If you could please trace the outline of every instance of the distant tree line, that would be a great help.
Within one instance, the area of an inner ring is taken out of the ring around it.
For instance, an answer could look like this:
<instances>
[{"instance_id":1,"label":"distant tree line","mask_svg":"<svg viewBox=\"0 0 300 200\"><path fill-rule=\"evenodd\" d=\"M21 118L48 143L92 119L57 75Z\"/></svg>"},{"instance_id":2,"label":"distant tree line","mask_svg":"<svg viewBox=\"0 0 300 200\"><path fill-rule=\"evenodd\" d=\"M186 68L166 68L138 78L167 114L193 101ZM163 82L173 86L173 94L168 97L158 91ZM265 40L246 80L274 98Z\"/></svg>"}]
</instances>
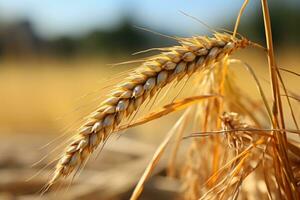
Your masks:
<instances>
[{"instance_id":1,"label":"distant tree line","mask_svg":"<svg viewBox=\"0 0 300 200\"><path fill-rule=\"evenodd\" d=\"M167 39L161 37L135 28L129 18L126 18L116 29L110 30L105 30L97 29L83 36L74 38L75 37L65 36L49 40L40 38L35 32L28 21L24 21L6 26L0 25L0 57L7 55L15 57L22 56L34 56L45 55L67 57L86 54L91 55L104 55L112 57L116 57L122 54L127 54L153 47L159 47L174 44L174 41ZM276 45L288 44L296 45L300 45L300 7L295 7L287 6L279 1L275 1L270 7L274 40ZM244 20L240 30L246 36L255 41L264 42L264 28L261 14L249 18L248 20Z\"/></svg>"},{"instance_id":2,"label":"distant tree line","mask_svg":"<svg viewBox=\"0 0 300 200\"><path fill-rule=\"evenodd\" d=\"M279 0L271 0L270 3L270 13L272 25L272 31L275 48L284 45L293 45L295 46L300 44L300 2L292 4L288 4L283 1ZM243 27L240 31L246 36L255 41L260 42L264 44L265 37L264 28L264 24L261 10L257 15L254 15L243 23Z\"/></svg>"},{"instance_id":3,"label":"distant tree line","mask_svg":"<svg viewBox=\"0 0 300 200\"><path fill-rule=\"evenodd\" d=\"M37 35L29 22L27 21L20 22L12 25L0 28L0 56L5 54L14 56L41 55L47 55L67 57L74 56L81 54L99 54L109 56L117 56L126 53L126 54L131 53L155 46L163 46L172 44L170 40L161 40L161 38L150 33L136 29L129 20L124 20L118 28L111 30L95 30L83 36L79 37L63 36L49 40L43 39Z\"/></svg>"}]
</instances>

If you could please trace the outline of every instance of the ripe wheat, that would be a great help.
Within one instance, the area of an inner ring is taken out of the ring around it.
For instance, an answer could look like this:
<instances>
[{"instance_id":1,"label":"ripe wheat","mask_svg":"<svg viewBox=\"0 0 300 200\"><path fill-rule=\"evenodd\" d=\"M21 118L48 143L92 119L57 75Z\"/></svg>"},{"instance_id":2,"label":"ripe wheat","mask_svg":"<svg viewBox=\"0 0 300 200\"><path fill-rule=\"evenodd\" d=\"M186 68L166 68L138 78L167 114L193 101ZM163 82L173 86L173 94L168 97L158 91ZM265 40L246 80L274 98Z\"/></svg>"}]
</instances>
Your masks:
<instances>
[{"instance_id":1,"label":"ripe wheat","mask_svg":"<svg viewBox=\"0 0 300 200\"><path fill-rule=\"evenodd\" d=\"M53 175L48 184L48 188L62 177L66 177L83 165L91 153L96 149L99 144L104 142L116 129L119 124L135 112L143 103L147 98L151 98L161 89L169 83L173 81L179 81L186 76L190 76L198 70L204 69L211 66L236 50L242 48L252 45L250 41L245 38L236 38L226 33L215 33L213 37L207 37L177 38L180 45L167 48L163 48L161 54L150 58L126 78L124 82L116 86L108 97L95 112L90 115L88 120L78 132L74 140L69 144L60 158Z\"/></svg>"}]
</instances>

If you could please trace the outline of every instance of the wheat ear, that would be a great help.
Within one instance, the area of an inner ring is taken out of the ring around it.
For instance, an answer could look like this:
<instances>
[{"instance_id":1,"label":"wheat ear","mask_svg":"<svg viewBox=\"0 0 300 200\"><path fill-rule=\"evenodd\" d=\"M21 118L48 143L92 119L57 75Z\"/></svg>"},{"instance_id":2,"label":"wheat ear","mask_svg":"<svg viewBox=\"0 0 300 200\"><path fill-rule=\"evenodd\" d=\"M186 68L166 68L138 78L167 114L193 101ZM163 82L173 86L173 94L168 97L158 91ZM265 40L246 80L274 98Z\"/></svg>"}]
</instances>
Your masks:
<instances>
[{"instance_id":1,"label":"wheat ear","mask_svg":"<svg viewBox=\"0 0 300 200\"><path fill-rule=\"evenodd\" d=\"M162 53L156 56L151 57L126 78L124 82L116 86L108 97L95 112L90 115L87 121L78 132L76 137L67 147L60 158L53 175L48 184L47 188L54 184L60 177L66 177L76 170L80 168L92 152L115 131L117 126L124 120L134 113L143 103L145 99L153 97L159 90L172 81L179 81L185 76L190 76L199 69L203 69L217 62L237 49L246 47L253 44L245 38L234 38L230 35L226 33L215 33L213 37L204 37L200 36L189 38L177 38L180 45L162 49Z\"/></svg>"}]
</instances>

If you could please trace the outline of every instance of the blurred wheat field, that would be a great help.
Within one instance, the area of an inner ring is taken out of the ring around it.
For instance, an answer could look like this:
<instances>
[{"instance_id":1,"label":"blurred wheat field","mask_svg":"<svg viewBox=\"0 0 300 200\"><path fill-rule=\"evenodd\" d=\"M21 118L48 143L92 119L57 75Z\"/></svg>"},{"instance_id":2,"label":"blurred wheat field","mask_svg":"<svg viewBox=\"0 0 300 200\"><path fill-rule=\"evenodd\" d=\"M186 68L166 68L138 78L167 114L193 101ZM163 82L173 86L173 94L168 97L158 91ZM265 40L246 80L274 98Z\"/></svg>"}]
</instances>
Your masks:
<instances>
[{"instance_id":1,"label":"blurred wheat field","mask_svg":"<svg viewBox=\"0 0 300 200\"><path fill-rule=\"evenodd\" d=\"M105 87L120 81L117 77L119 73L128 69L125 65L113 67L107 64L116 63L110 58L85 57L66 60L52 58L15 60L2 60L0 64L0 91L1 95L0 114L0 130L1 144L0 153L2 157L0 161L2 167L0 171L5 178L0 183L0 199L12 199L17 196L21 198L34 199L38 190L42 187L46 180L45 174L40 179L28 183L24 180L36 173L47 161L41 162L33 171L30 165L49 153L51 147L38 151L42 145L61 135L66 126L78 125L80 120L98 105L99 101L105 94ZM74 186L63 199L101 199L106 197L113 198L118 194L118 199L127 199L134 184L141 174L158 143L172 125L177 117L176 113L126 132L120 139L112 140L105 150L98 159L91 161L78 180L74 181ZM173 180L169 181L160 176L149 182L142 199L153 198L152 190L158 191L157 195L162 199L169 198L177 192L180 184ZM251 49L247 49L235 54L234 58L239 58L253 66L259 77L268 80L267 60L264 53ZM278 51L278 63L282 67L298 72L300 60L298 54L300 50L296 48L285 48ZM247 88L247 92L256 98L260 98L252 78L242 67L233 65L236 78L241 88ZM298 92L299 78L283 72L283 77L290 90ZM99 190L109 189L106 195L99 193ZM263 88L269 88L269 83L262 82ZM23 151L29 152L25 160L22 155ZM299 111L299 106L293 102L295 109ZM13 189L13 184L18 184L18 189ZM158 167L158 172L163 173L162 168ZM125 165L120 172L119 167ZM12 176L17 172L20 176ZM287 124L292 124L289 118ZM85 187L93 185L92 189ZM138 67L133 64L129 67ZM115 178L124 176L124 179L117 178ZM265 93L270 94L267 89ZM17 148L12 147L17 144ZM139 152L135 152L138 147ZM169 185L166 189L164 185Z\"/></svg>"},{"instance_id":2,"label":"blurred wheat field","mask_svg":"<svg viewBox=\"0 0 300 200\"><path fill-rule=\"evenodd\" d=\"M112 70L104 69L106 64L99 59L86 59L67 61L62 61L50 59L39 61L35 60L31 61L7 61L1 63L1 94L2 98L1 107L1 128L13 133L37 133L42 130L51 132L57 128L61 128L59 124L65 124L66 122L63 116L68 112L72 112L80 101L81 96L86 95L87 91L93 91L101 88L101 79L103 80L112 73ZM77 116L75 118L69 116L73 121ZM63 118L60 120L57 118Z\"/></svg>"},{"instance_id":3,"label":"blurred wheat field","mask_svg":"<svg viewBox=\"0 0 300 200\"><path fill-rule=\"evenodd\" d=\"M153 200L182 200L223 200L228 199L241 200L272 199L300 200L300 96L299 92L300 76L300 25L300 5L298 0L224 1L187 2L182 0L166 1L113 0L107 1L34 1L2 0L0 4L0 200Z\"/></svg>"},{"instance_id":4,"label":"blurred wheat field","mask_svg":"<svg viewBox=\"0 0 300 200\"><path fill-rule=\"evenodd\" d=\"M0 91L1 97L0 112L0 126L1 134L22 133L55 134L67 124L74 123L85 115L89 110L94 108L99 102L99 96L105 94L105 87L115 82L120 81L120 78L116 78L120 72L127 70L126 66L111 66L108 64L117 63L107 58L80 58L69 60L50 59L30 60L3 60L0 64ZM263 52L258 52L251 50L246 50L234 56L240 58L251 65L262 78L268 79L268 72L266 59ZM278 55L279 66L298 72L300 67L297 67L300 62L299 53L300 49L290 48L285 48L277 53ZM236 77L239 82L246 87L250 94L258 96L256 87L250 84L253 80L245 71L242 67L236 67ZM285 80L291 91L298 91L299 78L283 72ZM268 86L267 82L262 82L263 86ZM130 67L137 67L133 63ZM112 83L107 83L109 79ZM129 56L128 60L132 59Z\"/></svg>"}]
</instances>

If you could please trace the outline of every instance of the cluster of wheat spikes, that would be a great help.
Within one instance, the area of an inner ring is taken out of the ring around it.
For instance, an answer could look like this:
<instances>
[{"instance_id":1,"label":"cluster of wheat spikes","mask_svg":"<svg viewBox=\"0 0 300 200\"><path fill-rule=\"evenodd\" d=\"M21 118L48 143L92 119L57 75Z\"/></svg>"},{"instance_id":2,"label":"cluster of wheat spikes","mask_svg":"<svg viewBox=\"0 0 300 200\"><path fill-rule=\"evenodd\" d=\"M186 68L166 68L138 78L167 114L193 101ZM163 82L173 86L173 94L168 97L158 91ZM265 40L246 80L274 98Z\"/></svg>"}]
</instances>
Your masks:
<instances>
[{"instance_id":1,"label":"cluster of wheat spikes","mask_svg":"<svg viewBox=\"0 0 300 200\"><path fill-rule=\"evenodd\" d=\"M114 87L108 97L95 112L90 115L87 121L80 129L75 137L62 154L51 179L46 187L46 190L62 178L73 174L83 166L88 158L99 145L104 144L111 134L158 118L178 110L186 110L157 150L134 191L131 199L137 199L141 193L143 186L172 137L177 134L168 168L168 175L181 178L183 182L183 198L188 199L236 199L239 195L244 199L272 199L276 198L287 199L299 199L300 171L300 151L299 142L290 138L288 134L299 134L297 121L290 103L290 108L297 130L287 130L284 121L280 87L284 91L288 101L290 95L282 80L280 73L276 65L273 52L267 1L262 0L266 30L267 46L273 95L273 109L270 109L269 102L260 85L259 81L252 68L241 61L230 59L229 55L238 49L257 45L243 37L236 37L236 27L233 34L215 32L213 37L175 38L180 45L167 48L160 48L161 53L146 59L143 63L120 84ZM180 82L184 78L194 75L195 85L194 96L165 105L160 109L128 124L121 124L127 119L134 115L145 102L154 98L167 85L174 82ZM242 63L249 71L256 83L262 98L261 102L255 101L236 85L232 75L231 63ZM192 130L192 142L187 154L187 162L182 167L181 173L175 168L177 154L184 131L188 124ZM247 181L253 177L257 184L253 185L253 181ZM246 7L246 0L240 12ZM236 21L238 25L241 13Z\"/></svg>"}]
</instances>

